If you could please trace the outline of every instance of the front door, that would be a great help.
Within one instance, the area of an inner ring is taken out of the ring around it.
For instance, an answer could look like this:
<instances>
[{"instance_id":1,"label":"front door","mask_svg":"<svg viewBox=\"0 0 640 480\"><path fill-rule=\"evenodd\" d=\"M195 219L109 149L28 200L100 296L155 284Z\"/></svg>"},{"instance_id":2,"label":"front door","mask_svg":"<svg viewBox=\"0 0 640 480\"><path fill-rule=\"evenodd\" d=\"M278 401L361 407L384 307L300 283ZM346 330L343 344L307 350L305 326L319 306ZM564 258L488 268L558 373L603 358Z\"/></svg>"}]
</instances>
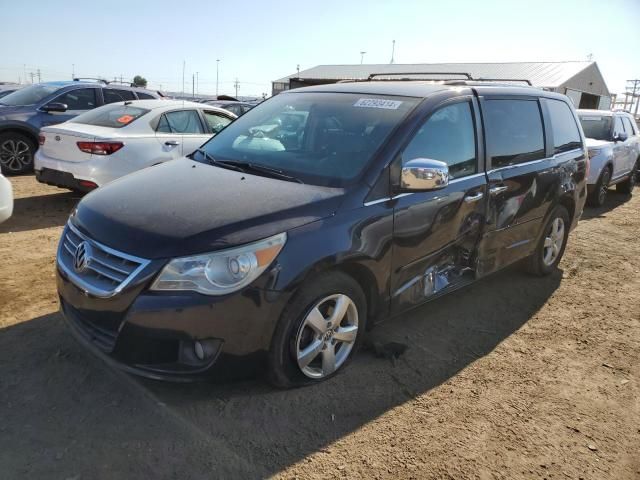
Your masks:
<instances>
[{"instance_id":1,"label":"front door","mask_svg":"<svg viewBox=\"0 0 640 480\"><path fill-rule=\"evenodd\" d=\"M67 105L67 110L64 112L40 112L39 117L40 127L58 124L65 122L75 117L80 114L98 107L97 92L97 88L81 88L65 92L48 103L61 103Z\"/></svg>"},{"instance_id":2,"label":"front door","mask_svg":"<svg viewBox=\"0 0 640 480\"><path fill-rule=\"evenodd\" d=\"M449 166L450 178L449 185L441 190L400 194L395 197L393 252L393 268L391 285L392 311L396 313L423 302L469 280L478 242L485 218L486 182L481 166L479 137L476 133L478 121L476 102L472 97L462 97L439 106L428 116L404 149L399 160L403 163L416 158L427 158L446 162Z\"/></svg>"},{"instance_id":3,"label":"front door","mask_svg":"<svg viewBox=\"0 0 640 480\"><path fill-rule=\"evenodd\" d=\"M613 134L614 141L613 150L613 172L612 179L614 180L625 174L628 170L627 167L629 154L628 141L621 141L615 140L619 134L624 134L626 132L620 115L614 115Z\"/></svg>"}]
</instances>

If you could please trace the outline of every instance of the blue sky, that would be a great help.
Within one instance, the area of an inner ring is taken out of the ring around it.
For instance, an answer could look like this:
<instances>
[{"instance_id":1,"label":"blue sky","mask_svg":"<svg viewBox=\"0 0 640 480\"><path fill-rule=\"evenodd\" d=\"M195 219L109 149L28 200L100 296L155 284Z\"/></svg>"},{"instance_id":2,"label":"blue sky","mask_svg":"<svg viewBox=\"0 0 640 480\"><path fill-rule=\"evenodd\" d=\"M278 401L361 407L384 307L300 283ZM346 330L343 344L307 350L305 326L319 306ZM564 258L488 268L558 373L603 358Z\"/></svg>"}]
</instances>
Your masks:
<instances>
[{"instance_id":1,"label":"blue sky","mask_svg":"<svg viewBox=\"0 0 640 480\"><path fill-rule=\"evenodd\" d=\"M220 93L232 93L235 78L240 80L240 96L270 92L270 81L294 72L299 63L301 70L320 64L360 63L360 51L366 51L365 63L386 63L390 61L392 39L396 40L396 63L586 60L589 53L597 61L612 93L622 91L625 79L640 78L640 0L527 0L426 1L330 0L307 2L241 0L131 1L109 0L105 2L11 0L2 7L3 26L0 32L0 80L13 81L40 67L43 80L69 79L75 63L75 75L131 78L138 73L145 76L152 86L170 90L182 90L182 61L186 62L187 90L191 90L191 73L198 72L200 93L215 93L216 59L220 59Z\"/></svg>"}]
</instances>

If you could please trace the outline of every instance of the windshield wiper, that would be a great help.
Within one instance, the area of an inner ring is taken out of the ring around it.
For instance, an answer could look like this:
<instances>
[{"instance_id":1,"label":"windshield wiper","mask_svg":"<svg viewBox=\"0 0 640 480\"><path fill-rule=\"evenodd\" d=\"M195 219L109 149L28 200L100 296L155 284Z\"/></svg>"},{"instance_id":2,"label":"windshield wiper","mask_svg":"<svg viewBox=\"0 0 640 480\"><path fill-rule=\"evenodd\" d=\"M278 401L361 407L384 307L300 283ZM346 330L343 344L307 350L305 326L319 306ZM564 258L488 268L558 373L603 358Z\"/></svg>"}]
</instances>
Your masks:
<instances>
[{"instance_id":1,"label":"windshield wiper","mask_svg":"<svg viewBox=\"0 0 640 480\"><path fill-rule=\"evenodd\" d=\"M203 155L205 159L209 161L210 164L221 167L221 168L225 168L245 173L245 170L242 168L233 164L235 162L227 162L218 160L209 154L202 148L199 148L194 151L194 153L197 152Z\"/></svg>"},{"instance_id":2,"label":"windshield wiper","mask_svg":"<svg viewBox=\"0 0 640 480\"><path fill-rule=\"evenodd\" d=\"M284 180L303 184L304 182L300 179L296 177L289 175L278 169L266 166L260 164L256 164L248 162L236 161L229 161L223 162L227 165L233 165L241 168L244 172L249 170L261 174L275 178L283 179Z\"/></svg>"}]
</instances>

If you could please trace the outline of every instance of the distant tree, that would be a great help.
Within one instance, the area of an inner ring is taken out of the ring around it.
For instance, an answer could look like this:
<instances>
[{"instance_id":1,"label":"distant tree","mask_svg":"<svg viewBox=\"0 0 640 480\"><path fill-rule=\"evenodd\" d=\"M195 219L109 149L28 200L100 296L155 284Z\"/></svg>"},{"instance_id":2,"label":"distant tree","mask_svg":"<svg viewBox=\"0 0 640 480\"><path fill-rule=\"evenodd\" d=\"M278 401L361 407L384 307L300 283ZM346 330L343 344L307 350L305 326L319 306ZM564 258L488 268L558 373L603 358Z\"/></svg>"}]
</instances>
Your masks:
<instances>
[{"instance_id":1,"label":"distant tree","mask_svg":"<svg viewBox=\"0 0 640 480\"><path fill-rule=\"evenodd\" d=\"M146 88L147 84L147 80L143 77L139 75L136 75L133 79L133 84L138 87Z\"/></svg>"}]
</instances>

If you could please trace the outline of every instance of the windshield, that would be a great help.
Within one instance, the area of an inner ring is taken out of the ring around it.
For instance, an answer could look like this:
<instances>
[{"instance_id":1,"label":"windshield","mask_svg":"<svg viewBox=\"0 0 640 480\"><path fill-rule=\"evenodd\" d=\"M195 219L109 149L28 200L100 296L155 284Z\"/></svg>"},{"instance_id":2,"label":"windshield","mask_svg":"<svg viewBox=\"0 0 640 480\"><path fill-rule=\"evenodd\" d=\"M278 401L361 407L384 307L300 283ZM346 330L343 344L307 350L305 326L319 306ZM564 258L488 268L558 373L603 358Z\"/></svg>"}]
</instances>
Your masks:
<instances>
[{"instance_id":1,"label":"windshield","mask_svg":"<svg viewBox=\"0 0 640 480\"><path fill-rule=\"evenodd\" d=\"M86 112L75 117L69 122L82 124L116 128L120 128L128 125L148 112L149 110L122 104L110 104Z\"/></svg>"},{"instance_id":2,"label":"windshield","mask_svg":"<svg viewBox=\"0 0 640 480\"><path fill-rule=\"evenodd\" d=\"M43 84L38 84L26 87L16 91L0 99L0 104L8 106L20 106L33 105L39 102L46 97L63 87Z\"/></svg>"},{"instance_id":3,"label":"windshield","mask_svg":"<svg viewBox=\"0 0 640 480\"><path fill-rule=\"evenodd\" d=\"M280 94L252 109L229 125L204 145L206 153L217 160L229 162L246 162L279 170L306 183L334 187L343 187L359 176L374 154L391 132L417 104L420 99L392 96L334 93L310 93Z\"/></svg>"},{"instance_id":4,"label":"windshield","mask_svg":"<svg viewBox=\"0 0 640 480\"><path fill-rule=\"evenodd\" d=\"M584 131L585 137L598 140L611 140L611 134L612 116L596 115L580 115L579 118Z\"/></svg>"}]
</instances>

